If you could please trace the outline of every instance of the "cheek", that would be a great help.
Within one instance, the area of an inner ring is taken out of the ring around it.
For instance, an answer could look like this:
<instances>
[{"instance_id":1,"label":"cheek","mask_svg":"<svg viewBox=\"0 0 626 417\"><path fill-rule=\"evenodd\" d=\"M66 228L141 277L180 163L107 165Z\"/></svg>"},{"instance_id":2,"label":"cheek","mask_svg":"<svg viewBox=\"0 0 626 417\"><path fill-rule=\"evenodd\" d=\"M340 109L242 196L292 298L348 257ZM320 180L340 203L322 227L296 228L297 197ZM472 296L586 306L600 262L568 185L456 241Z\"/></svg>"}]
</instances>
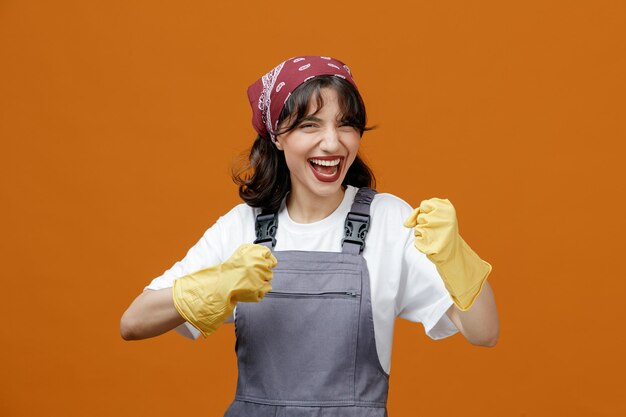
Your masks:
<instances>
[{"instance_id":1,"label":"cheek","mask_svg":"<svg viewBox=\"0 0 626 417\"><path fill-rule=\"evenodd\" d=\"M349 153L348 152L348 157L345 162L345 166L343 170L343 175L346 175L349 169L350 169L354 162L356 158L358 151L358 145L357 147L348 149Z\"/></svg>"},{"instance_id":2,"label":"cheek","mask_svg":"<svg viewBox=\"0 0 626 417\"><path fill-rule=\"evenodd\" d=\"M305 152L301 149L296 147L290 146L289 147L285 147L284 152L286 162L289 169L292 170L297 169L298 166L302 165L303 162L306 162L306 156Z\"/></svg>"},{"instance_id":3,"label":"cheek","mask_svg":"<svg viewBox=\"0 0 626 417\"><path fill-rule=\"evenodd\" d=\"M349 158L350 166L354 160L355 159L359 149L360 141L360 137L358 136L356 137L351 140L346 144L349 152Z\"/></svg>"}]
</instances>

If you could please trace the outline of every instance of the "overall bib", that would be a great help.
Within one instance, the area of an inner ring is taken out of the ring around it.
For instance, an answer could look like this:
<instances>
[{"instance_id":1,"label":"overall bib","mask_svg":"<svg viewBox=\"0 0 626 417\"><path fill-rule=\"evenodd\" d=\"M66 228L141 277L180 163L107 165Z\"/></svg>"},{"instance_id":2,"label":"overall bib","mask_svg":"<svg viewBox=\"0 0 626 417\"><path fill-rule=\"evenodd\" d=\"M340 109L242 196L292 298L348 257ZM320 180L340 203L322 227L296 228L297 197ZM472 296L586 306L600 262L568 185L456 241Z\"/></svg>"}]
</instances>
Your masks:
<instances>
[{"instance_id":1,"label":"overall bib","mask_svg":"<svg viewBox=\"0 0 626 417\"><path fill-rule=\"evenodd\" d=\"M236 396L224 417L387 417L386 406L388 390L388 376L380 365L375 342L368 269L362 253L369 224L369 208L376 191L368 188L360 188L346 220L341 252L279 251L273 253L278 261L271 284L273 288L259 303L238 303L235 322L238 377ZM273 249L277 227L277 213L257 215L257 242Z\"/></svg>"}]
</instances>

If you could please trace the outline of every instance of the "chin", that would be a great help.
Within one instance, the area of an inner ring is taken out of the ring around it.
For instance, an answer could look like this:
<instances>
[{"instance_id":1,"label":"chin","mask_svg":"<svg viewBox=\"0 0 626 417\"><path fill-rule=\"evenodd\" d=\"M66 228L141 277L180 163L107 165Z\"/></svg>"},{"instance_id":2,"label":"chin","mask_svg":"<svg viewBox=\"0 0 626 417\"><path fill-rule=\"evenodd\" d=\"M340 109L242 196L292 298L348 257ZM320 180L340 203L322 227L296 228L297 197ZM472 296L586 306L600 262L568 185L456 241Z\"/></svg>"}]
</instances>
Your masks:
<instances>
[{"instance_id":1,"label":"chin","mask_svg":"<svg viewBox=\"0 0 626 417\"><path fill-rule=\"evenodd\" d=\"M343 179L340 179L332 183L323 183L317 182L311 189L312 192L322 198L335 196L339 192L343 192L344 188L342 185Z\"/></svg>"}]
</instances>

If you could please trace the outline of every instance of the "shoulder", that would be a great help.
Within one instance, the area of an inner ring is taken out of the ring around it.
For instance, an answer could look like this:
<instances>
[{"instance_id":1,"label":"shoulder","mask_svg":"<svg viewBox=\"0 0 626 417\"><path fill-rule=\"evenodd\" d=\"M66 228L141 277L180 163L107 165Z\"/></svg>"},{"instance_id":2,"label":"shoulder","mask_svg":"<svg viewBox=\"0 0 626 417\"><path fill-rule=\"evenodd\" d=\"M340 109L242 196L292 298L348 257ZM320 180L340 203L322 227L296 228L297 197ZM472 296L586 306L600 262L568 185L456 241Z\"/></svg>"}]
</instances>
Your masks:
<instances>
[{"instance_id":1,"label":"shoulder","mask_svg":"<svg viewBox=\"0 0 626 417\"><path fill-rule=\"evenodd\" d=\"M239 245L254 241L254 222L257 209L244 204L239 204L223 215L219 217L213 226L204 233L203 238L207 245L212 247L218 255L220 263L226 260Z\"/></svg>"},{"instance_id":2,"label":"shoulder","mask_svg":"<svg viewBox=\"0 0 626 417\"><path fill-rule=\"evenodd\" d=\"M390 193L377 193L372 201L370 211L371 219L371 223L369 235L373 235L372 240L382 243L386 250L392 250L396 253L402 253L405 247L412 237L412 229L404 227L404 222L409 216L413 210L411 206L404 200Z\"/></svg>"},{"instance_id":3,"label":"shoulder","mask_svg":"<svg viewBox=\"0 0 626 417\"><path fill-rule=\"evenodd\" d=\"M398 216L403 218L409 216L413 209L406 201L390 193L377 193L374 198L371 204L371 211L373 216L394 217Z\"/></svg>"},{"instance_id":4,"label":"shoulder","mask_svg":"<svg viewBox=\"0 0 626 417\"><path fill-rule=\"evenodd\" d=\"M236 228L247 225L249 221L253 221L260 210L252 207L246 204L242 203L235 206L228 212L224 215L220 216L216 223L223 228L229 228L234 227Z\"/></svg>"},{"instance_id":5,"label":"shoulder","mask_svg":"<svg viewBox=\"0 0 626 417\"><path fill-rule=\"evenodd\" d=\"M219 217L215 223L204 233L204 237L207 239L220 241L228 246L240 241L245 241L250 238L249 233L250 229L254 235L254 223L257 209L251 207L246 204L238 204L225 214Z\"/></svg>"}]
</instances>

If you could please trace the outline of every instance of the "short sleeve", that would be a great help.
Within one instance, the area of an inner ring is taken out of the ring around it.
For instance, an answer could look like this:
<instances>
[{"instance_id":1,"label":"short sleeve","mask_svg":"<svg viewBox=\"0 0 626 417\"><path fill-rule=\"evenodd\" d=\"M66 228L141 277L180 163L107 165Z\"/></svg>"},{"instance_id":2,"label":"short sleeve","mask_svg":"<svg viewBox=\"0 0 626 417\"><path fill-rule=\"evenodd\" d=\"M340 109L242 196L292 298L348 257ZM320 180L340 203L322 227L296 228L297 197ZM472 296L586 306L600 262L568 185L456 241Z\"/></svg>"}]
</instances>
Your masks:
<instances>
[{"instance_id":1,"label":"short sleeve","mask_svg":"<svg viewBox=\"0 0 626 417\"><path fill-rule=\"evenodd\" d=\"M233 220L230 218L236 215L235 209L223 217L220 217L216 223L207 230L196 244L189 249L185 257L181 260L177 262L160 276L153 279L149 285L144 288L144 290L157 290L172 287L174 280L194 272L220 263L224 261L224 244L226 237L223 232L229 228L224 224ZM180 334L191 339L197 339L201 333L187 321L175 329ZM232 314L225 322L230 323L234 322Z\"/></svg>"},{"instance_id":2,"label":"short sleeve","mask_svg":"<svg viewBox=\"0 0 626 417\"><path fill-rule=\"evenodd\" d=\"M413 322L422 323L428 336L433 339L441 339L454 334L459 331L448 317L446 311L452 306L453 302L443 283L435 266L425 255L417 250L413 244L413 237L411 233L405 245L399 295L396 306L398 316Z\"/></svg>"}]
</instances>

